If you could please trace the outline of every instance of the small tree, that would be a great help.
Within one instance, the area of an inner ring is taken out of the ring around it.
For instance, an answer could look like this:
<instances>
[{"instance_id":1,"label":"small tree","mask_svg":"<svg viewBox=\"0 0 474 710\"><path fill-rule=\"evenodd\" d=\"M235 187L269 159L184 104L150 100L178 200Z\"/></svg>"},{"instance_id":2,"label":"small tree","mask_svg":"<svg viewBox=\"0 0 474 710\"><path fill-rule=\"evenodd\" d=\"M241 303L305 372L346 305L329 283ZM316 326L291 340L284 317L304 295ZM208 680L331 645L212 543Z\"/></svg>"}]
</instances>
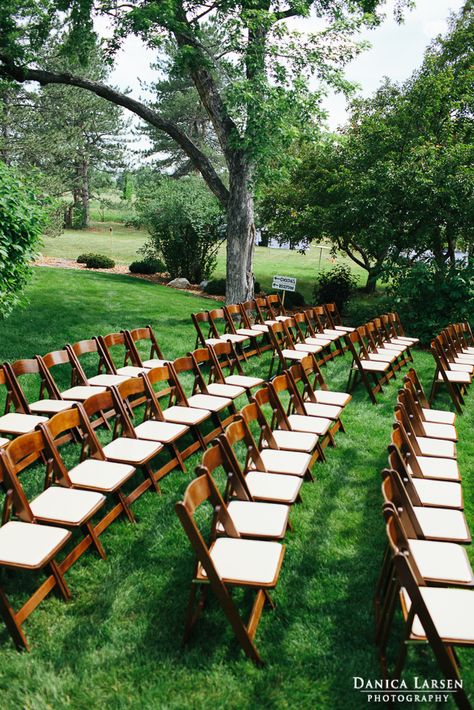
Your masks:
<instances>
[{"instance_id":1,"label":"small tree","mask_svg":"<svg viewBox=\"0 0 474 710\"><path fill-rule=\"evenodd\" d=\"M30 263L35 254L35 249L47 221L46 212L34 191L26 182L21 179L15 171L0 162L0 317L5 318L22 299L24 289L32 273Z\"/></svg>"},{"instance_id":2,"label":"small tree","mask_svg":"<svg viewBox=\"0 0 474 710\"><path fill-rule=\"evenodd\" d=\"M162 257L171 277L184 277L193 283L198 283L211 275L215 267L217 252L221 243L225 238L225 222L222 210L217 200L208 191L200 178L188 177L180 180L163 179L150 197L140 199L137 207L141 224L149 230L150 237L143 250L146 256Z\"/></svg>"}]
</instances>

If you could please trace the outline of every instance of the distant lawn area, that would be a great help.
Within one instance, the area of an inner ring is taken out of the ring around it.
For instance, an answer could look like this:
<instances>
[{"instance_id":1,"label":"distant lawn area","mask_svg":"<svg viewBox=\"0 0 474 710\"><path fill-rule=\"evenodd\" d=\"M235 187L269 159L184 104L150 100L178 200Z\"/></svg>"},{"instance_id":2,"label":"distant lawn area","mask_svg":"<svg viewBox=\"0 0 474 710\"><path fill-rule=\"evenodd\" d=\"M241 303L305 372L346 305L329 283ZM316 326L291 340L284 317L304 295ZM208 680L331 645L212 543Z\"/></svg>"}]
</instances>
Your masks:
<instances>
[{"instance_id":1,"label":"distant lawn area","mask_svg":"<svg viewBox=\"0 0 474 710\"><path fill-rule=\"evenodd\" d=\"M216 601L211 598L187 648L182 648L181 639L194 563L192 552L174 511L200 460L198 454L187 460L187 474L174 470L162 481L162 496L147 492L133 505L137 525L118 520L100 537L108 556L104 562L89 550L66 575L73 597L67 604L51 593L24 624L33 652L18 654L0 621L0 710L60 710L183 710L337 710L367 707L367 698L353 689L353 676L376 679L381 676L374 646L373 594L385 547L380 471L385 466L397 389L402 383L400 375L385 388L377 406L370 405L366 391L358 388L343 417L347 433L336 434L337 448L326 448L327 462L314 467L315 482L303 484L302 501L291 510L292 531L286 537L287 548L279 584L273 595L276 611L265 608L255 641L267 665L260 670L244 657ZM195 336L189 313L211 306L213 302L125 276L36 267L33 284L28 289L29 305L0 324L1 361L33 356L91 336L152 323L166 357L173 358L193 348ZM463 479L466 518L472 527L474 519L474 486L472 481L474 453L474 406L472 392L464 414L458 417L458 460ZM414 675L423 680L442 677L429 648L410 648L405 677L410 688ZM350 361L347 356L327 365L323 372L331 389L345 390ZM469 649L459 651L465 688L474 698L474 656ZM433 374L433 360L428 352L414 351L415 366L427 389ZM1 571L2 581L17 605L22 600L23 577ZM268 279L274 266L285 274L291 273L289 255L278 254L263 273ZM267 356L249 361L246 371L267 376ZM302 279L313 279L316 257L311 253L308 269L299 271ZM431 710L435 704L421 703L415 707ZM449 401L442 396L436 404L446 408ZM103 442L110 436L105 431L100 434ZM474 564L472 545L467 552ZM307 258L291 254L295 261ZM392 659L398 644L391 649Z\"/></svg>"},{"instance_id":2,"label":"distant lawn area","mask_svg":"<svg viewBox=\"0 0 474 710\"><path fill-rule=\"evenodd\" d=\"M52 256L76 260L80 253L93 252L104 254L111 257L118 263L127 265L141 257L138 251L147 240L147 233L127 227L118 222L93 222L89 230L69 230L57 237L45 237L42 252L45 256ZM254 267L255 276L264 290L270 290L274 274L297 277L297 290L303 294L309 303L312 299L312 291L320 269L324 270L330 268L335 263L348 263L362 286L365 279L365 272L341 253L334 260L327 249L321 251L313 244L305 255L293 250L277 249L261 247L256 247ZM225 278L225 246L222 246L218 256L217 268L212 278Z\"/></svg>"}]
</instances>

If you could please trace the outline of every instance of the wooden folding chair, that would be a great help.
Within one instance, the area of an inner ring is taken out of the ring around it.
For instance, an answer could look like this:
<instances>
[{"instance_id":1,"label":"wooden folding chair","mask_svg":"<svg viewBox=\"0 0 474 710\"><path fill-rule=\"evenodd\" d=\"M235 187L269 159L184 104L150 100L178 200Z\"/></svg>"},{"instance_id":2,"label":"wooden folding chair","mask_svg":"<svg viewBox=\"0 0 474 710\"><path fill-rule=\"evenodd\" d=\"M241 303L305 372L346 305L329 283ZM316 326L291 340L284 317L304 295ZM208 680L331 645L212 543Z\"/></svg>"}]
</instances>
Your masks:
<instances>
[{"instance_id":1,"label":"wooden folding chair","mask_svg":"<svg viewBox=\"0 0 474 710\"><path fill-rule=\"evenodd\" d=\"M272 345L272 353L269 371L267 379L271 378L275 362L277 363L276 373L278 373L287 369L290 365L296 361L300 361L309 356L314 359L317 365L314 353L303 350L298 350L295 348L288 330L285 330L285 324L282 322L277 322L269 325L269 335ZM316 347L319 353L323 347Z\"/></svg>"},{"instance_id":2,"label":"wooden folding chair","mask_svg":"<svg viewBox=\"0 0 474 710\"><path fill-rule=\"evenodd\" d=\"M259 344L260 351L261 353L265 352L271 348L271 343L268 334L268 325L262 322L258 309L256 307L254 300L251 300L238 304L241 312L242 320L244 327L255 331L263 335L263 339Z\"/></svg>"},{"instance_id":3,"label":"wooden folding chair","mask_svg":"<svg viewBox=\"0 0 474 710\"><path fill-rule=\"evenodd\" d=\"M30 651L30 647L22 627L25 621L52 589L56 589L64 600L69 600L71 595L62 571L56 560L57 554L63 550L71 536L71 532L63 528L5 519L0 528L0 568L11 570L40 571L45 574L46 578L29 597L19 610L15 610L8 597L4 586L0 583L0 613L17 649Z\"/></svg>"},{"instance_id":4,"label":"wooden folding chair","mask_svg":"<svg viewBox=\"0 0 474 710\"><path fill-rule=\"evenodd\" d=\"M450 441L432 438L417 434L413 421L403 402L399 399L394 409L395 419L403 425L407 434L410 439L417 454L419 452L422 456L442 458L453 459L457 458L456 446L454 442Z\"/></svg>"},{"instance_id":5,"label":"wooden folding chair","mask_svg":"<svg viewBox=\"0 0 474 710\"><path fill-rule=\"evenodd\" d=\"M319 367L316 362L316 368L312 358L305 358L300 362L295 364L290 367L289 371L296 387L301 387L301 398L303 402L305 413L311 416L322 416L335 420L339 418L344 407L351 401L352 397L350 394L343 392L331 391L330 392ZM345 431L341 421L341 430ZM313 376L313 382L310 381Z\"/></svg>"},{"instance_id":6,"label":"wooden folding chair","mask_svg":"<svg viewBox=\"0 0 474 710\"><path fill-rule=\"evenodd\" d=\"M405 406L412 421L413 428L417 436L423 436L437 439L441 439L456 442L458 438L456 430L454 426L450 424L437 423L427 422L423 417L420 405L416 401L410 387L406 386L404 389L399 391L398 397L398 401Z\"/></svg>"},{"instance_id":7,"label":"wooden folding chair","mask_svg":"<svg viewBox=\"0 0 474 710\"><path fill-rule=\"evenodd\" d=\"M48 416L71 407L73 402L63 399L57 386L47 371L45 373L37 357L18 360L12 363L4 363L3 367L8 385L8 403L17 411L27 414ZM28 379L31 389L33 385L30 380L34 379L38 398L31 402L28 401L20 382L20 378Z\"/></svg>"},{"instance_id":8,"label":"wooden folding chair","mask_svg":"<svg viewBox=\"0 0 474 710\"><path fill-rule=\"evenodd\" d=\"M142 372L147 371L151 368L136 364L138 356L136 349L128 337L125 331L106 334L105 336L100 335L97 339L103 358L104 363L108 363L108 370L110 374L121 375L132 377L138 377ZM115 364L117 359L124 364L120 365Z\"/></svg>"},{"instance_id":9,"label":"wooden folding chair","mask_svg":"<svg viewBox=\"0 0 474 710\"><path fill-rule=\"evenodd\" d=\"M353 327L347 326L343 324L342 320L337 304L333 302L322 305L327 315L328 319L331 324L331 327L338 331L345 333L349 333L354 331L356 329Z\"/></svg>"},{"instance_id":10,"label":"wooden folding chair","mask_svg":"<svg viewBox=\"0 0 474 710\"><path fill-rule=\"evenodd\" d=\"M380 318L374 318L373 320L366 323L365 326L368 336L373 344L373 348L378 352L392 353L397 359L400 368L412 361L412 357L408 347L406 344L399 342L394 342L390 339L388 339L382 325Z\"/></svg>"},{"instance_id":11,"label":"wooden folding chair","mask_svg":"<svg viewBox=\"0 0 474 710\"><path fill-rule=\"evenodd\" d=\"M248 397L253 388L261 386L264 382L263 378L252 376L246 375L244 371L240 360L235 350L234 344L230 342L223 342L208 347L213 362L212 377L214 382L242 387L246 390ZM229 372L226 376L225 371Z\"/></svg>"},{"instance_id":12,"label":"wooden folding chair","mask_svg":"<svg viewBox=\"0 0 474 710\"><path fill-rule=\"evenodd\" d=\"M404 354L407 361L412 362L413 359L410 348L413 343L412 339L400 338L398 336L391 319L387 314L385 314L373 320L378 329L380 341L384 343L387 349L397 349L404 348Z\"/></svg>"},{"instance_id":13,"label":"wooden folding chair","mask_svg":"<svg viewBox=\"0 0 474 710\"><path fill-rule=\"evenodd\" d=\"M415 370L412 367L404 378L404 386L409 386L415 399L420 405L422 415L425 421L436 423L455 425L456 419L456 414L448 411L435 409L431 408L426 396L421 382Z\"/></svg>"},{"instance_id":14,"label":"wooden folding chair","mask_svg":"<svg viewBox=\"0 0 474 710\"><path fill-rule=\"evenodd\" d=\"M162 367L166 365L168 361L164 357L156 336L150 324L145 327L139 328L128 331L123 331L129 348L129 354L126 358L126 365L128 359L132 364L142 368L149 368ZM142 354L138 348L145 343L148 351Z\"/></svg>"},{"instance_id":15,"label":"wooden folding chair","mask_svg":"<svg viewBox=\"0 0 474 710\"><path fill-rule=\"evenodd\" d=\"M397 420L393 427L391 440L401 451L413 476L428 479L454 481L460 481L461 477L456 459L422 455L417 439L410 431L410 436L403 423L403 416L401 410L396 410L395 415Z\"/></svg>"},{"instance_id":16,"label":"wooden folding chair","mask_svg":"<svg viewBox=\"0 0 474 710\"><path fill-rule=\"evenodd\" d=\"M349 374L347 389L351 394L360 378L366 389L373 404L376 404L376 394L383 391L382 386L387 383L393 373L388 362L376 361L370 358L362 337L357 330L349 333L345 336L348 349L353 357ZM356 346L360 347L358 351Z\"/></svg>"},{"instance_id":17,"label":"wooden folding chair","mask_svg":"<svg viewBox=\"0 0 474 710\"><path fill-rule=\"evenodd\" d=\"M105 386L93 385L73 385L74 379L77 375L74 362L71 358L68 350L66 348L59 350L50 352L43 356L37 356L38 363L43 375L45 381L49 379L56 389L61 399L71 402L83 401L96 393L105 391ZM63 386L69 381L70 386L63 390Z\"/></svg>"},{"instance_id":18,"label":"wooden folding chair","mask_svg":"<svg viewBox=\"0 0 474 710\"><path fill-rule=\"evenodd\" d=\"M462 365L462 371L468 372L472 375L474 371L474 355L467 354L457 351L455 342L453 340L450 335L449 329L445 327L437 337L438 342L442 348L449 366L450 368L454 370L454 365Z\"/></svg>"},{"instance_id":19,"label":"wooden folding chair","mask_svg":"<svg viewBox=\"0 0 474 710\"><path fill-rule=\"evenodd\" d=\"M196 330L196 339L194 347L195 349L199 347L207 347L208 343L218 342L222 340L220 336L216 338L213 333L208 311L199 311L201 312L191 314L191 317ZM205 328L207 332L203 332Z\"/></svg>"},{"instance_id":20,"label":"wooden folding chair","mask_svg":"<svg viewBox=\"0 0 474 710\"><path fill-rule=\"evenodd\" d=\"M251 357L255 355L261 355L260 341L264 338L264 341L267 340L266 336L260 331L247 326L239 304L231 304L229 305L225 305L223 309L228 326L228 332L249 338L253 348L248 350L245 353L247 357Z\"/></svg>"},{"instance_id":21,"label":"wooden folding chair","mask_svg":"<svg viewBox=\"0 0 474 710\"><path fill-rule=\"evenodd\" d=\"M319 332L324 337L333 340L342 354L343 340L344 336L352 330L346 331L340 328L336 328L330 314L324 306L313 306L312 308L306 311L306 312L312 323L315 330Z\"/></svg>"},{"instance_id":22,"label":"wooden folding chair","mask_svg":"<svg viewBox=\"0 0 474 710\"><path fill-rule=\"evenodd\" d=\"M20 478L25 479L28 474L30 491L35 475L34 467L47 461L47 442L42 431L35 431L20 436L11 442L7 448L0 450L0 468L2 472L3 484L7 494L4 506L4 520L8 519L11 508L17 518L23 522L44 524L62 527L73 530L81 530L84 536L71 554L75 561L92 543L101 558L105 558L105 552L92 523L92 519L105 503L105 496L97 491L76 490L69 487L67 480L57 477L56 482L60 485L51 485L52 469L50 463L46 464L44 478L44 489L30 501Z\"/></svg>"},{"instance_id":23,"label":"wooden folding chair","mask_svg":"<svg viewBox=\"0 0 474 710\"><path fill-rule=\"evenodd\" d=\"M365 347L367 355L370 360L388 363L390 376L395 377L397 371L401 369L401 351L393 351L378 347L373 335L376 327L370 322L363 326L360 326L357 330Z\"/></svg>"},{"instance_id":24,"label":"wooden folding chair","mask_svg":"<svg viewBox=\"0 0 474 710\"><path fill-rule=\"evenodd\" d=\"M196 476L209 475L217 486L218 471L223 470L225 474L225 490L223 497L230 517L240 537L254 539L282 540L285 536L289 525L289 505L275 502L254 501L244 477L236 476L232 466L230 466L224 449L221 444L217 443L204 453L201 464L196 469ZM224 528L219 521L215 519L215 528L217 536L224 533Z\"/></svg>"},{"instance_id":25,"label":"wooden folding chair","mask_svg":"<svg viewBox=\"0 0 474 710\"><path fill-rule=\"evenodd\" d=\"M413 346L419 344L419 339L415 337L410 337L406 336L404 329L399 316L397 312L394 312L387 314L389 318L391 324L393 328L394 335L399 341L406 342L409 346Z\"/></svg>"},{"instance_id":26,"label":"wooden folding chair","mask_svg":"<svg viewBox=\"0 0 474 710\"><path fill-rule=\"evenodd\" d=\"M211 346L204 348L199 348L187 354L192 358L194 365L195 383L193 389L193 394L198 393L227 398L233 401L246 394L247 390L243 386L223 382L216 379L215 374L216 368L214 359L211 353Z\"/></svg>"},{"instance_id":27,"label":"wooden folding chair","mask_svg":"<svg viewBox=\"0 0 474 710\"><path fill-rule=\"evenodd\" d=\"M247 656L258 665L262 665L262 660L254 643L254 639L265 601L274 606L268 591L275 587L279 576L285 549L279 542L242 539L237 532L223 500L211 478L207 475L203 475L191 482L186 491L183 501L176 504L176 511L197 558L189 600L184 640L187 640L204 606L205 598L205 589L210 585L222 608L238 640ZM205 502L210 503L214 510L218 509L218 518L227 536L216 538L214 529L211 533L210 542L206 543L196 523L196 510ZM234 586L253 590L256 595L248 623L243 621L231 597L231 590ZM196 596L198 601L196 610Z\"/></svg>"},{"instance_id":28,"label":"wooden folding chair","mask_svg":"<svg viewBox=\"0 0 474 710\"><path fill-rule=\"evenodd\" d=\"M439 666L445 677L452 682L455 690L452 696L458 707L467 710L472 707L462 684L454 646L472 647L474 643L474 596L471 590L428 586L414 563L410 549L400 549L393 522L387 525L387 534L393 553L393 561L399 587L404 629L402 644L392 677L398 680L401 676L406 660L408 644L424 642L431 646ZM386 675L387 668L383 662L383 670Z\"/></svg>"},{"instance_id":29,"label":"wooden folding chair","mask_svg":"<svg viewBox=\"0 0 474 710\"><path fill-rule=\"evenodd\" d=\"M279 295L280 294L271 294L265 297L267 313L271 318L276 320L283 321L290 317L285 310L284 305Z\"/></svg>"},{"instance_id":30,"label":"wooden folding chair","mask_svg":"<svg viewBox=\"0 0 474 710\"><path fill-rule=\"evenodd\" d=\"M256 297L253 301L255 311L258 315L258 323L267 326L272 325L280 321L276 317L271 307L268 303L266 298L260 297Z\"/></svg>"},{"instance_id":31,"label":"wooden folding chair","mask_svg":"<svg viewBox=\"0 0 474 710\"><path fill-rule=\"evenodd\" d=\"M431 352L435 361L435 369L429 399L430 405L434 400L440 386L444 384L458 413L462 415L462 407L465 403L464 396L467 386L471 383L472 378L469 372L461 371L454 369L462 366L455 366L451 367L446 358L440 343L435 339L431 344Z\"/></svg>"},{"instance_id":32,"label":"wooden folding chair","mask_svg":"<svg viewBox=\"0 0 474 710\"><path fill-rule=\"evenodd\" d=\"M72 386L101 386L105 387L117 385L129 378L129 376L110 373L110 363L105 360L104 354L99 345L97 338L82 340L72 344L66 344L65 348L67 351L73 368L72 381ZM95 375L88 376L85 369L80 361L81 359L86 360L88 365L92 359L92 355L95 362L92 366L96 373Z\"/></svg>"},{"instance_id":33,"label":"wooden folding chair","mask_svg":"<svg viewBox=\"0 0 474 710\"><path fill-rule=\"evenodd\" d=\"M293 319L299 332L300 342L304 342L313 345L321 346L323 350L319 357L323 364L333 359L336 355L337 345L335 350L331 350L331 345L335 342L335 338L330 338L323 335L319 330L315 330L310 315L313 309L307 309L302 312L294 314Z\"/></svg>"},{"instance_id":34,"label":"wooden folding chair","mask_svg":"<svg viewBox=\"0 0 474 710\"><path fill-rule=\"evenodd\" d=\"M14 385L8 377L4 367L0 367L0 387L5 387L5 405L4 414L0 416L0 447L6 446L10 442L10 437L14 437L34 430L42 421L46 421L48 417L37 416L30 413L26 399L21 391L18 393L12 389Z\"/></svg>"}]
</instances>

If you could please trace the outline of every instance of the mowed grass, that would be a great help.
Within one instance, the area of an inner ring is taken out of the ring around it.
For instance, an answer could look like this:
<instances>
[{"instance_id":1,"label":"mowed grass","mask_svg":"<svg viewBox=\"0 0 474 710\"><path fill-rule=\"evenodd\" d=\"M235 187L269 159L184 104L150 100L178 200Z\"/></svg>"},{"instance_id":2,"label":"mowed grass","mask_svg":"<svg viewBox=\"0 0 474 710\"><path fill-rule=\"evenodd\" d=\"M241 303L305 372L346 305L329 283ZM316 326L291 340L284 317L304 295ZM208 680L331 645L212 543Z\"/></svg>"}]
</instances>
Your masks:
<instances>
[{"instance_id":1,"label":"mowed grass","mask_svg":"<svg viewBox=\"0 0 474 710\"><path fill-rule=\"evenodd\" d=\"M353 675L376 679L380 674L374 647L373 594L385 544L381 507L380 470L385 464L397 386L392 380L376 406L370 405L366 392L358 388L343 417L348 434L337 434L337 448L327 450L327 463L314 466L315 483L304 483L301 503L290 512L294 530L286 538L287 549L279 584L273 595L277 610L265 609L255 641L267 665L259 670L244 657L217 603L211 598L188 647L182 648L181 639L194 558L174 511L199 461L198 454L187 460L187 475L175 470L163 480L161 497L147 491L133 506L138 525L117 520L101 537L109 557L103 562L89 550L66 575L74 597L68 605L51 594L24 624L33 649L30 654L17 652L0 624L0 696L2 709L97 708L171 708L334 709L367 707L367 699L353 689ZM212 302L126 277L43 268L35 270L35 279L29 290L30 305L0 324L2 360L28 357L95 334L151 323L157 332L166 357L175 357L193 348L194 334L189 313L200 308L209 308ZM472 477L474 408L471 394L465 414L458 418L458 456L463 479L467 519L472 525L474 509ZM405 678L441 678L430 651L419 647L410 650ZM349 365L347 356L328 365L323 372L332 389L345 389ZM474 659L469 650L460 652L463 677L470 694L474 696ZM415 351L415 365L427 388L434 369L430 354ZM16 575L1 574L16 603L22 598ZM254 359L245 368L250 373L267 373L268 358ZM447 400L440 397L439 406L447 406ZM431 702L416 707L433 708Z\"/></svg>"},{"instance_id":2,"label":"mowed grass","mask_svg":"<svg viewBox=\"0 0 474 710\"><path fill-rule=\"evenodd\" d=\"M137 230L118 222L106 222L94 221L88 230L66 230L62 235L55 237L44 237L41 253L45 256L56 257L76 260L80 253L92 252L104 254L112 258L119 264L129 265L132 261L143 258L139 251L147 240L147 231ZM308 302L312 302L312 292L319 273L331 267L336 263L347 263L362 286L365 280L364 271L340 252L335 259L327 248L320 250L317 245L312 245L305 255L293 250L255 247L254 271L256 280L260 282L262 289L267 291L271 289L273 275L283 275L297 278L297 290L303 294ZM212 278L225 278L226 268L226 255L225 244L219 250L216 268Z\"/></svg>"}]
</instances>

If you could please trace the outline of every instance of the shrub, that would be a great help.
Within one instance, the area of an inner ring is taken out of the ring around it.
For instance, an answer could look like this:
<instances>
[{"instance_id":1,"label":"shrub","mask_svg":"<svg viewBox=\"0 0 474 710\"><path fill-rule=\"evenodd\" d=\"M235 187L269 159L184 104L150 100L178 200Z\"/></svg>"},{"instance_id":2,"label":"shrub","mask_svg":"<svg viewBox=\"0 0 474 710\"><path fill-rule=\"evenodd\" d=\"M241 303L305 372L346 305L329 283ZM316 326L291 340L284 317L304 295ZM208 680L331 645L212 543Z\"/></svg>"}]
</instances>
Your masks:
<instances>
[{"instance_id":1,"label":"shrub","mask_svg":"<svg viewBox=\"0 0 474 710\"><path fill-rule=\"evenodd\" d=\"M434 262L429 263L423 262L416 263L408 268L402 268L393 275L389 291L392 298L391 307L399 312L402 322L409 332L420 338L421 342L426 345L450 322L471 321L474 317L474 260L466 264L459 263L441 267Z\"/></svg>"},{"instance_id":2,"label":"shrub","mask_svg":"<svg viewBox=\"0 0 474 710\"><path fill-rule=\"evenodd\" d=\"M46 210L33 187L14 170L0 162L0 317L4 318L10 313L14 306L22 302L24 289L31 276L31 261L36 255L36 248L48 219Z\"/></svg>"},{"instance_id":3,"label":"shrub","mask_svg":"<svg viewBox=\"0 0 474 710\"><path fill-rule=\"evenodd\" d=\"M84 265L89 258L94 256L94 254L92 253L83 253L78 256L76 260L77 263L84 263Z\"/></svg>"},{"instance_id":4,"label":"shrub","mask_svg":"<svg viewBox=\"0 0 474 710\"><path fill-rule=\"evenodd\" d=\"M135 261L130 264L129 269L130 273L145 274L151 274L162 273L166 271L166 267L162 260L150 257L150 258Z\"/></svg>"},{"instance_id":5,"label":"shrub","mask_svg":"<svg viewBox=\"0 0 474 710\"><path fill-rule=\"evenodd\" d=\"M107 269L115 267L115 261L108 257L104 255L98 254L87 254L84 263L87 268L98 269Z\"/></svg>"},{"instance_id":6,"label":"shrub","mask_svg":"<svg viewBox=\"0 0 474 710\"><path fill-rule=\"evenodd\" d=\"M203 290L210 295L214 295L225 296L226 292L226 279L220 278L222 279L215 279L208 282ZM258 293L262 290L259 282L255 281L254 284L254 292Z\"/></svg>"},{"instance_id":7,"label":"shrub","mask_svg":"<svg viewBox=\"0 0 474 710\"><path fill-rule=\"evenodd\" d=\"M290 310L294 310L300 307L304 306L305 302L304 296L300 292L296 291L295 292L287 291L285 294L284 307ZM283 291L273 291L270 293L278 293L281 299L283 299Z\"/></svg>"},{"instance_id":8,"label":"shrub","mask_svg":"<svg viewBox=\"0 0 474 710\"><path fill-rule=\"evenodd\" d=\"M140 198L137 205L139 223L147 227L150 237L142 252L148 257L162 257L171 278L184 277L194 284L209 278L215 267L218 249L225 236L225 223L222 210L217 200L209 191L200 178L189 177L176 180L168 178L162 179L155 190Z\"/></svg>"},{"instance_id":9,"label":"shrub","mask_svg":"<svg viewBox=\"0 0 474 710\"><path fill-rule=\"evenodd\" d=\"M322 273L315 285L313 291L315 302L320 304L335 302L339 311L343 312L345 307L353 294L356 287L357 282L349 266L342 264L338 264L331 269Z\"/></svg>"}]
</instances>

